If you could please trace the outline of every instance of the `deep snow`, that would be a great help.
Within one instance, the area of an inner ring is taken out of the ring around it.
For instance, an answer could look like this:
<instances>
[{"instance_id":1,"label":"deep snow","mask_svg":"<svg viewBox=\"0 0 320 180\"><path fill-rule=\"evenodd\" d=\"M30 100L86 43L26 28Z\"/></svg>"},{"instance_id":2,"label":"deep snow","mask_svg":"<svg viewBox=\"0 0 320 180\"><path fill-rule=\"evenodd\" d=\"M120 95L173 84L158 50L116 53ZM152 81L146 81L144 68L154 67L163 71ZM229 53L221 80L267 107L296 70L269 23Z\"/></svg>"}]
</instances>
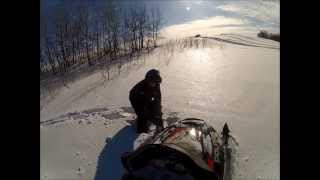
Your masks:
<instances>
[{"instance_id":1,"label":"deep snow","mask_svg":"<svg viewBox=\"0 0 320 180\"><path fill-rule=\"evenodd\" d=\"M203 118L210 124L219 129L227 122L233 134L240 144L237 150L237 160L234 165L236 166L233 179L237 180L266 179L279 179L280 168L279 131L279 104L280 76L279 71L280 61L279 57L280 43L273 41L259 38L245 30L233 29L218 31L210 31L210 27L204 27L202 21L196 21L187 24L171 26L163 30L164 42L169 39L196 35L200 33L210 46L195 48L180 49L179 46L165 46L158 48L151 53L123 66L121 75L113 75L112 80L106 81L105 76L105 71L97 72L68 85L68 88L63 88L55 98L41 109L40 131L41 135L41 179L119 179L123 171L119 156L124 152L133 150L135 141L137 137L131 124L135 116L128 100L128 94L133 85L143 78L147 70L154 68L159 69L163 78L161 86L164 111L164 118L170 121L191 117ZM209 18L208 22L218 20ZM222 31L225 35L219 35Z\"/></svg>"},{"instance_id":2,"label":"deep snow","mask_svg":"<svg viewBox=\"0 0 320 180\"><path fill-rule=\"evenodd\" d=\"M135 117L129 107L128 94L131 87L137 82L142 79L146 71L151 68L158 68L163 76L162 91L165 116L182 118L189 117L203 118L216 127L220 128L227 121L231 129L240 142L237 169L233 179L279 178L279 50L264 48L244 46L220 42L215 47L202 49L191 49L180 52L176 50L169 60L164 49L159 48L151 55L147 57L144 64L143 60L132 66L128 70L112 80L104 82L99 72L70 85L70 89L66 89L41 111L41 175L43 179L64 179L71 178L78 179L82 178L97 179L101 177L109 177L106 179L117 179L121 176L122 168L119 157L123 152L132 150L135 137L134 129L127 123ZM276 42L268 41L272 45L277 46Z\"/></svg>"}]
</instances>

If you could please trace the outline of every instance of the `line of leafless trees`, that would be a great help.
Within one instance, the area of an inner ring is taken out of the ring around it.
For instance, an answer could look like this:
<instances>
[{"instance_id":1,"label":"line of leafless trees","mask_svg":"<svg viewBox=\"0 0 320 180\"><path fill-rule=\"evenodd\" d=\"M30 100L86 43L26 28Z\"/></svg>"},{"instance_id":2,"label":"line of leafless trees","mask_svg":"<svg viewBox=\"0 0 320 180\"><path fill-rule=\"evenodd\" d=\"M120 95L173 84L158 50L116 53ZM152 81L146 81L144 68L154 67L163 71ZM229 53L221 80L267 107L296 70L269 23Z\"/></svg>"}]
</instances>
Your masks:
<instances>
[{"instance_id":1,"label":"line of leafless trees","mask_svg":"<svg viewBox=\"0 0 320 180\"><path fill-rule=\"evenodd\" d=\"M69 11L66 9L57 10L53 19L50 25L47 21L40 22L40 73L59 74L64 74L77 65L85 64L89 67L94 65L98 61L102 61L109 66L121 56L127 55L130 56L141 53L144 51L149 51L153 48L157 47L157 42L159 31L163 21L159 8L155 7L146 8L146 6L123 8L109 1L103 8L95 10L91 10L86 6L78 6L75 11Z\"/></svg>"}]
</instances>

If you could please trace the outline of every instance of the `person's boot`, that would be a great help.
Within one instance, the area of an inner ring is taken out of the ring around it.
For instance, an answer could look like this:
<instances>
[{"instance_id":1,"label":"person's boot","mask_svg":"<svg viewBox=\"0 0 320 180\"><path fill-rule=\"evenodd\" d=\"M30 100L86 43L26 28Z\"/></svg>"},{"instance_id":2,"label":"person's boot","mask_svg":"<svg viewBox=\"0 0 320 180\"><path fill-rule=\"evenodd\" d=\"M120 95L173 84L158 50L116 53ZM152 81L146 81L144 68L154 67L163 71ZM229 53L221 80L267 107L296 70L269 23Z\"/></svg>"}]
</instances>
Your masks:
<instances>
[{"instance_id":1,"label":"person's boot","mask_svg":"<svg viewBox=\"0 0 320 180\"><path fill-rule=\"evenodd\" d=\"M156 126L156 132L157 134L161 132L161 130L162 132L164 128L163 124L162 119L158 119L158 124Z\"/></svg>"},{"instance_id":2,"label":"person's boot","mask_svg":"<svg viewBox=\"0 0 320 180\"><path fill-rule=\"evenodd\" d=\"M163 124L163 120L161 116L157 116L154 118L154 122L156 125L156 133L157 133L161 132L164 128Z\"/></svg>"},{"instance_id":3,"label":"person's boot","mask_svg":"<svg viewBox=\"0 0 320 180\"><path fill-rule=\"evenodd\" d=\"M143 133L148 133L148 128L144 118L138 118L137 121L137 133L140 133L138 134Z\"/></svg>"},{"instance_id":4,"label":"person's boot","mask_svg":"<svg viewBox=\"0 0 320 180\"><path fill-rule=\"evenodd\" d=\"M143 132L142 123L141 125L142 121L141 123L141 118L137 117L136 121L137 129L136 129L138 134L139 134Z\"/></svg>"}]
</instances>

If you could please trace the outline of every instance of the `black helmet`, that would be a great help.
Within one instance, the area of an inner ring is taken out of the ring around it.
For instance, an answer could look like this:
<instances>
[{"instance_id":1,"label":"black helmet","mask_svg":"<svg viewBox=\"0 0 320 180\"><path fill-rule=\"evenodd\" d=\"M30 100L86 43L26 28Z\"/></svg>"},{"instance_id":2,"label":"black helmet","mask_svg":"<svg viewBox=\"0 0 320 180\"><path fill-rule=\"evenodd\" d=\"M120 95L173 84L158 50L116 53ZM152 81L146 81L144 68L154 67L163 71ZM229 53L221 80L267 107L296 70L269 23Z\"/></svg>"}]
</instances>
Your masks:
<instances>
[{"instance_id":1,"label":"black helmet","mask_svg":"<svg viewBox=\"0 0 320 180\"><path fill-rule=\"evenodd\" d=\"M162 79L160 76L160 72L159 71L155 69L153 69L149 70L146 74L145 79L151 82L160 83L161 83Z\"/></svg>"}]
</instances>

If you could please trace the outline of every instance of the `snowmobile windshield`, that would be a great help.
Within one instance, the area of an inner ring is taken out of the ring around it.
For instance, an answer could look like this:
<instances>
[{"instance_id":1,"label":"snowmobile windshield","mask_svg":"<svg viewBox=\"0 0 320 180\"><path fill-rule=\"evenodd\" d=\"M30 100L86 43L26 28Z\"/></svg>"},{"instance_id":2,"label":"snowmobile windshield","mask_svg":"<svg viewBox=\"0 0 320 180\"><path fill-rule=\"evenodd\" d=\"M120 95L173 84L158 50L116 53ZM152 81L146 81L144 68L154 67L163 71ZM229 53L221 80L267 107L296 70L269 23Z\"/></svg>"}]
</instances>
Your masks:
<instances>
[{"instance_id":1,"label":"snowmobile windshield","mask_svg":"<svg viewBox=\"0 0 320 180\"><path fill-rule=\"evenodd\" d=\"M181 127L177 128L173 128L169 131L168 135L164 137L160 140L162 144L167 146L178 150L188 154L190 156L198 160L202 159L203 152L201 141L201 131L200 131L193 127Z\"/></svg>"},{"instance_id":2,"label":"snowmobile windshield","mask_svg":"<svg viewBox=\"0 0 320 180\"><path fill-rule=\"evenodd\" d=\"M161 144L169 147L174 149L187 155L200 167L209 171L212 171L212 166L209 162L214 155L212 154L214 145L213 142L215 142L217 147L219 144L218 135L214 129L210 129L203 120L197 119L186 119L179 124L169 127L164 131L156 137L152 143L155 144Z\"/></svg>"}]
</instances>

